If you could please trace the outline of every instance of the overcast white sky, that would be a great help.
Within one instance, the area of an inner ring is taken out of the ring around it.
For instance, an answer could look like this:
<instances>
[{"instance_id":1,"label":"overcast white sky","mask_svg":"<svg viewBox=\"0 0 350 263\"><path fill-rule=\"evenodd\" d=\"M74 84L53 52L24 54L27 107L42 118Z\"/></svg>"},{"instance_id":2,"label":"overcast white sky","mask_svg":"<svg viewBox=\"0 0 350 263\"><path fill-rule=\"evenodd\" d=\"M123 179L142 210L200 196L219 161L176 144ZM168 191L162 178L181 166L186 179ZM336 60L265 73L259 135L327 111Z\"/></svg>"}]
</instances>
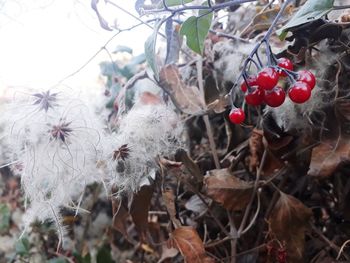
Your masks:
<instances>
[{"instance_id":1,"label":"overcast white sky","mask_svg":"<svg viewBox=\"0 0 350 263\"><path fill-rule=\"evenodd\" d=\"M88 60L115 32L106 31L100 27L96 15L90 6L90 0L0 0L0 89L7 86L25 86L43 88L49 87L65 76L73 72ZM143 43L151 31L144 26L134 31L122 33L107 47L112 51L116 45L126 45L133 48L135 54L143 53ZM84 86L94 86L99 73L98 61L108 60L107 54L103 51L93 62L80 73L76 75L67 82L69 85ZM137 23L137 21L114 7L105 5L103 0L98 5L110 24L117 23L121 29ZM135 13L134 8L134 0L114 0L114 2Z\"/></svg>"}]
</instances>

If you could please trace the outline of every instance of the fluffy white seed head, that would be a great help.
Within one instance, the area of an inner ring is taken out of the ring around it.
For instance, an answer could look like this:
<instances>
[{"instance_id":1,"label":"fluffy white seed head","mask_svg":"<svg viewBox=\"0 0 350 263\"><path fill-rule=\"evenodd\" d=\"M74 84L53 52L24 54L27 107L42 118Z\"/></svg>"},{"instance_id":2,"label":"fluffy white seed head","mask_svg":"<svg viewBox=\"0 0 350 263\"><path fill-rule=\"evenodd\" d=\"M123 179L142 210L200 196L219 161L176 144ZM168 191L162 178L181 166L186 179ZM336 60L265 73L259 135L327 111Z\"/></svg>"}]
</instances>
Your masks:
<instances>
[{"instance_id":1,"label":"fluffy white seed head","mask_svg":"<svg viewBox=\"0 0 350 263\"><path fill-rule=\"evenodd\" d=\"M105 150L109 171L111 177L110 184L118 187L120 193L125 192L133 192L139 189L142 179L153 173L157 167L157 156L169 156L173 155L178 147L180 147L180 135L182 131L182 125L178 116L170 107L163 104L151 105L136 104L127 114L121 117L119 128L117 132L109 136L109 143L104 143L107 148ZM126 158L116 157L115 154L122 146L126 146L128 150Z\"/></svg>"},{"instance_id":2,"label":"fluffy white seed head","mask_svg":"<svg viewBox=\"0 0 350 263\"><path fill-rule=\"evenodd\" d=\"M102 156L101 134L103 134L103 125L101 120L94 114L94 110L89 107L78 94L73 94L50 90L45 92L34 92L30 91L17 93L13 96L12 100L6 107L5 112L1 117L1 122L5 124L6 136L10 148L21 167L21 181L28 207L24 220L25 229L36 219L42 221L49 220L54 221L59 231L63 229L60 222L59 209L64 206L75 207L74 203L83 193L86 186L102 180L97 165Z\"/></svg>"},{"instance_id":3,"label":"fluffy white seed head","mask_svg":"<svg viewBox=\"0 0 350 263\"><path fill-rule=\"evenodd\" d=\"M326 70L335 62L336 55L328 50L323 50L313 62L313 67L308 69L314 74L317 80L317 84L312 91L311 98L306 102L302 104L295 104L287 97L283 105L277 108L266 107L265 112L272 114L277 124L286 131L292 130L299 130L301 131L312 127L321 128L323 124L323 116L325 116L324 110L326 106L331 105L334 101L334 97L332 87L336 85L334 83L330 83L330 89L326 89L322 86L322 82L329 81L324 79ZM311 117L317 113L317 118Z\"/></svg>"}]
</instances>

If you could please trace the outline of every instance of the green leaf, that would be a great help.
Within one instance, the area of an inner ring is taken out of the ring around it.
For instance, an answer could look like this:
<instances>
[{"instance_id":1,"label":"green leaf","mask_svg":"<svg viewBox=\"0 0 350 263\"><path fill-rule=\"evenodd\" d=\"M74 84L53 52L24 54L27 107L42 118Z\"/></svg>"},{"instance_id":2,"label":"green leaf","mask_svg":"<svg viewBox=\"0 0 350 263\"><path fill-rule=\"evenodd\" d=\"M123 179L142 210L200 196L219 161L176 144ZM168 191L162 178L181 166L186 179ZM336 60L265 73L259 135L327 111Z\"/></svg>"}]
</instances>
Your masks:
<instances>
[{"instance_id":1,"label":"green leaf","mask_svg":"<svg viewBox=\"0 0 350 263\"><path fill-rule=\"evenodd\" d=\"M10 222L11 214L10 210L7 204L0 204L0 233L3 233L8 230L10 226Z\"/></svg>"},{"instance_id":2,"label":"green leaf","mask_svg":"<svg viewBox=\"0 0 350 263\"><path fill-rule=\"evenodd\" d=\"M145 56L145 54L139 54L141 55L134 56L128 64L131 65L138 65L144 63L146 59Z\"/></svg>"},{"instance_id":3,"label":"green leaf","mask_svg":"<svg viewBox=\"0 0 350 263\"><path fill-rule=\"evenodd\" d=\"M129 47L121 45L118 45L114 51L113 52L113 53L124 52L131 54L133 53L133 50Z\"/></svg>"},{"instance_id":4,"label":"green leaf","mask_svg":"<svg viewBox=\"0 0 350 263\"><path fill-rule=\"evenodd\" d=\"M315 20L319 19L328 13L333 9L334 0L308 0L298 11L289 21L287 24L276 32L280 37L282 40L286 36L286 32L290 29Z\"/></svg>"},{"instance_id":5,"label":"green leaf","mask_svg":"<svg viewBox=\"0 0 350 263\"><path fill-rule=\"evenodd\" d=\"M182 4L182 2L186 4L187 3L193 2L193 0L182 0L184 1L180 0L166 0L166 2L165 0L166 4L168 7L173 6L177 6Z\"/></svg>"},{"instance_id":6,"label":"green leaf","mask_svg":"<svg viewBox=\"0 0 350 263\"><path fill-rule=\"evenodd\" d=\"M15 247L16 254L21 255L19 256L24 256L29 255L30 246L29 242L27 238L24 238L20 239L16 242Z\"/></svg>"},{"instance_id":7,"label":"green leaf","mask_svg":"<svg viewBox=\"0 0 350 263\"><path fill-rule=\"evenodd\" d=\"M159 69L156 58L156 47L157 37L159 29L165 20L165 19L160 20L158 23L155 27L153 32L151 36L149 36L144 45L145 54L147 63L148 63L152 70L155 76L156 80L160 79L159 78Z\"/></svg>"},{"instance_id":8,"label":"green leaf","mask_svg":"<svg viewBox=\"0 0 350 263\"><path fill-rule=\"evenodd\" d=\"M57 258L53 258L47 261L49 263L67 263L67 260L61 257L55 257Z\"/></svg>"},{"instance_id":9,"label":"green leaf","mask_svg":"<svg viewBox=\"0 0 350 263\"><path fill-rule=\"evenodd\" d=\"M120 70L119 66L116 63L112 62L108 62L104 61L99 64L100 68L100 71L103 76L112 76L118 73Z\"/></svg>"},{"instance_id":10,"label":"green leaf","mask_svg":"<svg viewBox=\"0 0 350 263\"><path fill-rule=\"evenodd\" d=\"M198 16L199 17L192 16L187 19L182 25L180 30L180 34L186 36L186 42L187 46L195 52L202 55L204 48L204 41L209 31L211 24L213 14L207 10L200 10Z\"/></svg>"},{"instance_id":11,"label":"green leaf","mask_svg":"<svg viewBox=\"0 0 350 263\"><path fill-rule=\"evenodd\" d=\"M91 257L90 253L89 253L83 257L83 256L76 252L73 252L73 254L77 263L91 263Z\"/></svg>"},{"instance_id":12,"label":"green leaf","mask_svg":"<svg viewBox=\"0 0 350 263\"><path fill-rule=\"evenodd\" d=\"M106 246L105 246L101 248L100 249L97 254L96 261L98 263L114 263L114 262L111 256L110 249Z\"/></svg>"}]
</instances>

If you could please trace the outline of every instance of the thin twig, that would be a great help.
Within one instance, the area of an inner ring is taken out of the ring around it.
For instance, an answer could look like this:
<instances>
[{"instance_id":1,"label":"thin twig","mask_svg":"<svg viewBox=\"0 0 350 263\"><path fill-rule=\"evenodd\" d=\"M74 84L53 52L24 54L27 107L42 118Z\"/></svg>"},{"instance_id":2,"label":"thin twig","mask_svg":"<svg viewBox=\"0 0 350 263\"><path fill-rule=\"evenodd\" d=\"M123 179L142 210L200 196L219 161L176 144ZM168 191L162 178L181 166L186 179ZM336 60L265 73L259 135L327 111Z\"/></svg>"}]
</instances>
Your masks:
<instances>
[{"instance_id":1,"label":"thin twig","mask_svg":"<svg viewBox=\"0 0 350 263\"><path fill-rule=\"evenodd\" d=\"M246 43L250 43L250 41L248 40L235 35L228 34L223 32L216 31L211 29L210 31L209 29L209 32L216 35L220 37L223 37L239 41Z\"/></svg>"},{"instance_id":2,"label":"thin twig","mask_svg":"<svg viewBox=\"0 0 350 263\"><path fill-rule=\"evenodd\" d=\"M237 257L244 256L242 255L251 254L252 252L259 251L261 249L266 247L266 244L261 244L263 245L260 245L251 249L247 250L237 254Z\"/></svg>"},{"instance_id":3,"label":"thin twig","mask_svg":"<svg viewBox=\"0 0 350 263\"><path fill-rule=\"evenodd\" d=\"M256 14L254 18L255 18L260 15L264 12L265 12L267 8L268 8L273 4L275 0L273 0L266 5L264 7L258 14ZM249 27L251 27L253 24L255 19L252 19L250 23L244 28L240 34L241 37L244 36Z\"/></svg>"},{"instance_id":4,"label":"thin twig","mask_svg":"<svg viewBox=\"0 0 350 263\"><path fill-rule=\"evenodd\" d=\"M263 167L265 164L267 154L267 150L265 149L262 156L260 165L258 170L257 171L256 178L255 180L253 193L246 209L240 226L238 230L238 235L239 237L242 233L245 227L246 221L247 223L248 216L250 212L253 202L255 198L255 195L258 189L259 183L260 178Z\"/></svg>"},{"instance_id":5,"label":"thin twig","mask_svg":"<svg viewBox=\"0 0 350 263\"><path fill-rule=\"evenodd\" d=\"M148 10L150 11L145 12L145 14L160 13L169 12L173 14L181 13L185 11L192 10L207 10L211 12L212 12L236 5L239 5L244 3L253 2L257 0L233 0L227 2L214 5L207 6L205 5L201 5L185 6L178 8L167 8Z\"/></svg>"},{"instance_id":6,"label":"thin twig","mask_svg":"<svg viewBox=\"0 0 350 263\"><path fill-rule=\"evenodd\" d=\"M192 191L198 196L205 206L206 206L209 213L217 224L222 231L225 235L230 237L231 238L232 238L231 235L226 229L220 221L215 214L211 209L209 204L207 203L205 199L200 192L196 189L189 183L185 181L184 182L191 190Z\"/></svg>"},{"instance_id":7,"label":"thin twig","mask_svg":"<svg viewBox=\"0 0 350 263\"><path fill-rule=\"evenodd\" d=\"M127 14L137 20L142 24L148 27L153 30L153 27L146 22L141 19L130 12L124 8L117 4L109 0L105 0L105 2L110 4ZM164 37L166 36L162 34L163 38Z\"/></svg>"},{"instance_id":8,"label":"thin twig","mask_svg":"<svg viewBox=\"0 0 350 263\"><path fill-rule=\"evenodd\" d=\"M229 220L230 228L230 232L231 236L238 236L237 233L237 229L235 225L232 213L229 211L227 211L227 213ZM231 240L231 263L236 263L237 245L237 240L236 238Z\"/></svg>"},{"instance_id":9,"label":"thin twig","mask_svg":"<svg viewBox=\"0 0 350 263\"><path fill-rule=\"evenodd\" d=\"M219 240L215 241L205 244L205 248L210 248L220 245L225 242L232 239L232 238L228 236Z\"/></svg>"},{"instance_id":10,"label":"thin twig","mask_svg":"<svg viewBox=\"0 0 350 263\"><path fill-rule=\"evenodd\" d=\"M215 142L212 130L212 128L208 115L204 115L203 118L206 128L210 146L212 153L216 169L220 169L220 162L219 160ZM202 60L200 56L196 62L197 72L197 78L199 89L201 93L203 100L204 102L205 100L205 93L203 83L203 72L202 65L203 61Z\"/></svg>"},{"instance_id":11,"label":"thin twig","mask_svg":"<svg viewBox=\"0 0 350 263\"><path fill-rule=\"evenodd\" d=\"M350 5L345 5L343 6L334 6L333 5L332 10L340 10L350 8Z\"/></svg>"},{"instance_id":12,"label":"thin twig","mask_svg":"<svg viewBox=\"0 0 350 263\"><path fill-rule=\"evenodd\" d=\"M338 259L340 258L342 254L344 249L349 242L350 244L350 239L346 241L345 241L341 247L336 259L336 260L340 260Z\"/></svg>"},{"instance_id":13,"label":"thin twig","mask_svg":"<svg viewBox=\"0 0 350 263\"><path fill-rule=\"evenodd\" d=\"M286 8L293 0L286 0L271 24L269 28L262 39L254 48L251 52L248 57L245 61L243 65L243 69L241 73L236 79L229 93L229 94L231 98L231 103L233 106L234 102L234 88L237 84L244 74L246 74L245 70L248 64L249 63L253 61L253 58L255 54L256 56L258 50L262 44L264 44L268 43L268 41L273 32L274 29L278 21ZM270 52L268 48L267 47L267 52ZM268 59L270 59L269 57L268 55Z\"/></svg>"},{"instance_id":14,"label":"thin twig","mask_svg":"<svg viewBox=\"0 0 350 263\"><path fill-rule=\"evenodd\" d=\"M323 240L335 251L336 251L338 255L342 249L340 248L325 236L314 224L310 223L312 230ZM347 259L345 260L349 260L350 256L343 252L343 256Z\"/></svg>"},{"instance_id":15,"label":"thin twig","mask_svg":"<svg viewBox=\"0 0 350 263\"><path fill-rule=\"evenodd\" d=\"M105 44L86 61L86 62L73 72L66 76L60 80L55 84L52 87L58 86L68 79L79 73L82 70L99 55L102 51L107 50L107 45L116 37L121 33L132 30L133 29L139 26L144 25L145 22L144 22L132 26L128 28L123 29L119 29L117 33L116 33L104 43Z\"/></svg>"},{"instance_id":16,"label":"thin twig","mask_svg":"<svg viewBox=\"0 0 350 263\"><path fill-rule=\"evenodd\" d=\"M258 200L257 208L255 213L249 225L243 230L241 230L243 231L239 234L242 235L249 231L254 224L259 214L261 205L260 198L260 192L258 188L257 198Z\"/></svg>"}]
</instances>

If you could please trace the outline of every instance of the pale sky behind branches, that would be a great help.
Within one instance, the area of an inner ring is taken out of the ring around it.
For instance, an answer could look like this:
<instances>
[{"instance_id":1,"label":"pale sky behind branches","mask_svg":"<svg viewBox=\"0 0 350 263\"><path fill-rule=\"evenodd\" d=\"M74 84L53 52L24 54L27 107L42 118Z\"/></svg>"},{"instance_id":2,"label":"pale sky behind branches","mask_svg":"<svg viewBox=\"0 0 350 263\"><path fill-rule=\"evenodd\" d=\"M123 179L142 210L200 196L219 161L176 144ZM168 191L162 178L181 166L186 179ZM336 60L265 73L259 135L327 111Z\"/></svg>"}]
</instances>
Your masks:
<instances>
[{"instance_id":1,"label":"pale sky behind branches","mask_svg":"<svg viewBox=\"0 0 350 263\"><path fill-rule=\"evenodd\" d=\"M114 35L116 31L107 31L101 28L96 15L90 6L90 0L0 0L0 89L10 86L27 87L45 89L51 86L80 67L95 53L103 46L108 39ZM69 86L82 88L98 86L97 82L99 73L98 62L110 60L107 53L102 51L94 60L79 73L66 81ZM116 37L107 47L111 53L117 45L125 45L134 49L134 54L137 55L143 52L143 45L151 30L144 26L142 26L132 31L123 33ZM139 23L138 21L110 5L106 6L103 0L99 4L99 9L110 25L117 24L119 28L126 28ZM134 5L134 0L114 0L114 2L135 14Z\"/></svg>"}]
</instances>

